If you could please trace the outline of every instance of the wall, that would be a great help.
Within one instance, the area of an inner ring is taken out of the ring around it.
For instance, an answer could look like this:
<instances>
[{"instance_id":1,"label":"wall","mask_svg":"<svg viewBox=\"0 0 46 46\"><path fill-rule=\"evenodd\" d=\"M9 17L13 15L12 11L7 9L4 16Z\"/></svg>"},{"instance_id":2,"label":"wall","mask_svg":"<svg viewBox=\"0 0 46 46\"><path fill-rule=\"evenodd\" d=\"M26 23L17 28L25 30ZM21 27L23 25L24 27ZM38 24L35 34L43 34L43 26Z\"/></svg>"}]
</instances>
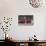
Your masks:
<instances>
[{"instance_id":1,"label":"wall","mask_svg":"<svg viewBox=\"0 0 46 46\"><path fill-rule=\"evenodd\" d=\"M39 40L44 40L45 39L45 35L46 33L45 33L45 15L46 15L45 11L46 12L46 8L43 7L40 7L40 8L34 8L30 6L29 1L28 0L0 0L0 18L6 16L6 17L12 17L13 19L12 25L10 31L7 32L11 35L13 35L11 37L13 36L14 37L14 39L17 39L17 40L26 40L29 39L29 37L32 37L35 34L37 35L37 37ZM23 25L23 26L18 25L18 15L32 15L33 14L34 17L34 25L33 26L30 25L30 26L25 26ZM4 37L0 36L0 39L4 39ZM1 31L0 35L2 35L1 33L3 32ZM3 33L4 34L4 33Z\"/></svg>"}]
</instances>

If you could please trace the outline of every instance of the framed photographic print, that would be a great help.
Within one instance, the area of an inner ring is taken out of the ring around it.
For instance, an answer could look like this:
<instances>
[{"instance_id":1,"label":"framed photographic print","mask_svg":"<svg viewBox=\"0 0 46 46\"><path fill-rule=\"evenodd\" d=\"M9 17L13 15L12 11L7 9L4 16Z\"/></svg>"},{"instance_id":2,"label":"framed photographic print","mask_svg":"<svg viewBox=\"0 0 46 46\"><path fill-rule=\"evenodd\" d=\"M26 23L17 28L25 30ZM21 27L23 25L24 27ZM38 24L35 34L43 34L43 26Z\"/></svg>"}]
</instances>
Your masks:
<instances>
[{"instance_id":1,"label":"framed photographic print","mask_svg":"<svg viewBox=\"0 0 46 46\"><path fill-rule=\"evenodd\" d=\"M30 25L28 24L33 25L33 15L19 15L18 18L18 24L25 25Z\"/></svg>"}]
</instances>

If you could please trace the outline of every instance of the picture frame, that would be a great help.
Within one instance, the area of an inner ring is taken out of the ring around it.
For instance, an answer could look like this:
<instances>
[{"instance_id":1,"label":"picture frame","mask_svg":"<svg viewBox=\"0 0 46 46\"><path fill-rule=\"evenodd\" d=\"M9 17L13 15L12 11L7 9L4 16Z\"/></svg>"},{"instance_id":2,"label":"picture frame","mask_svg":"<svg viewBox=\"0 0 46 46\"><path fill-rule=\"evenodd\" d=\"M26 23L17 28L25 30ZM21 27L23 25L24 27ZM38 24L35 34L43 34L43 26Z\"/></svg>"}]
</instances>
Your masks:
<instances>
[{"instance_id":1,"label":"picture frame","mask_svg":"<svg viewBox=\"0 0 46 46\"><path fill-rule=\"evenodd\" d=\"M18 18L18 24L23 25L33 25L33 15L19 15Z\"/></svg>"}]
</instances>

